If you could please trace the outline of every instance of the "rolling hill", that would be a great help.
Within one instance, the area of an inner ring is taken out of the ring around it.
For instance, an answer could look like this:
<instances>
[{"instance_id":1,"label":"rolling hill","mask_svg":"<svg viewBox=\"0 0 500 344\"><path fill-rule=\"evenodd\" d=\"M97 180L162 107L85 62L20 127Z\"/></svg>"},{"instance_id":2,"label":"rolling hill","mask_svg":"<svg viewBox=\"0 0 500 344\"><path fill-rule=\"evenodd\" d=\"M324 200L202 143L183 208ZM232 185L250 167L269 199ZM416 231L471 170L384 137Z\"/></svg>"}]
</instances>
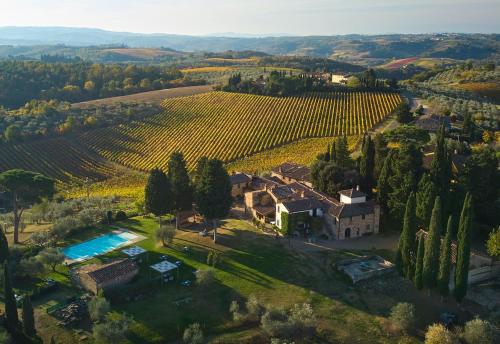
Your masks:
<instances>
[{"instance_id":1,"label":"rolling hill","mask_svg":"<svg viewBox=\"0 0 500 344\"><path fill-rule=\"evenodd\" d=\"M189 167L193 168L196 161L202 156L215 157L227 162L235 161L269 149L308 138L332 137L339 135L360 135L387 116L400 101L400 95L391 93L359 92L316 94L300 97L281 98L221 92L211 92L183 97L165 99L163 103L164 111L145 120L124 125L101 128L66 138L43 140L13 146L5 145L0 148L1 163L0 171L17 167L41 172L64 182L80 182L86 178L101 180L114 174L114 163L137 171L147 171L155 167L165 168L170 154L177 149L185 154Z\"/></svg>"}]
</instances>

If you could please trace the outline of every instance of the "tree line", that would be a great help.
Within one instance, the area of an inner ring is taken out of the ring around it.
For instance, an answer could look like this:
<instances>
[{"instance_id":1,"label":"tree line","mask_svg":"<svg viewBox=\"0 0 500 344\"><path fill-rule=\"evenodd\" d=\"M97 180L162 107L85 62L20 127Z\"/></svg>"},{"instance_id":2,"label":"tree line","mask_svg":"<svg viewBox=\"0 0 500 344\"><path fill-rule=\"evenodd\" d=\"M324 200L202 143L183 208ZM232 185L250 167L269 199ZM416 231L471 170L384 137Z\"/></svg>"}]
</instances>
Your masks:
<instances>
[{"instance_id":1,"label":"tree line","mask_svg":"<svg viewBox=\"0 0 500 344\"><path fill-rule=\"evenodd\" d=\"M189 175L184 157L181 152L174 152L171 156L168 163L168 173L158 168L153 169L150 173L145 188L145 211L158 217L161 232L161 216L175 213L176 225L178 229L180 213L194 209L203 216L206 226L211 226L214 232L214 241L216 241L216 232L220 219L228 215L233 201L231 194L232 187L229 176L221 160L204 157L199 159L192 177Z\"/></svg>"},{"instance_id":2,"label":"tree line","mask_svg":"<svg viewBox=\"0 0 500 344\"><path fill-rule=\"evenodd\" d=\"M155 90L184 85L198 84L203 81L194 81L187 78L183 78L183 74L176 68L156 66L140 66L132 64L95 64L87 62L67 63L46 63L38 61L0 61L0 105L9 108L18 108L33 99L49 100L54 99L61 101L76 102L107 97L124 95L144 91Z\"/></svg>"}]
</instances>

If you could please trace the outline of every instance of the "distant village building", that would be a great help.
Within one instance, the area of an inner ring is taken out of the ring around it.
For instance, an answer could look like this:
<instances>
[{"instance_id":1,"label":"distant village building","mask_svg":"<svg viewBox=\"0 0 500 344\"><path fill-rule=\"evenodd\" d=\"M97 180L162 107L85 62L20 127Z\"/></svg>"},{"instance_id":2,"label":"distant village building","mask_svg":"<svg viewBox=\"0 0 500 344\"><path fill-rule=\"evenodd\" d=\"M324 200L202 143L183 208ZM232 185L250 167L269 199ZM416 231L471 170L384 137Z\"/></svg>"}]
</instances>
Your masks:
<instances>
[{"instance_id":1,"label":"distant village building","mask_svg":"<svg viewBox=\"0 0 500 344\"><path fill-rule=\"evenodd\" d=\"M93 264L82 266L74 271L74 276L75 278L83 288L95 294L97 294L99 290L107 290L130 282L139 272L139 268L135 261L131 259L120 259L104 264Z\"/></svg>"},{"instance_id":2,"label":"distant village building","mask_svg":"<svg viewBox=\"0 0 500 344\"><path fill-rule=\"evenodd\" d=\"M331 82L334 84L347 84L348 78L346 75L334 74L332 74L331 78Z\"/></svg>"},{"instance_id":3,"label":"distant village building","mask_svg":"<svg viewBox=\"0 0 500 344\"><path fill-rule=\"evenodd\" d=\"M264 223L270 223L282 230L286 228L289 233L300 233L307 235L319 231L336 240L340 240L379 233L380 207L373 200L367 200L366 195L357 189L344 190L340 192L340 199L334 198L313 189L310 178L310 171L307 167L295 164L287 163L273 169L271 178L253 177L251 185L252 191L245 193L245 206L255 219Z\"/></svg>"}]
</instances>

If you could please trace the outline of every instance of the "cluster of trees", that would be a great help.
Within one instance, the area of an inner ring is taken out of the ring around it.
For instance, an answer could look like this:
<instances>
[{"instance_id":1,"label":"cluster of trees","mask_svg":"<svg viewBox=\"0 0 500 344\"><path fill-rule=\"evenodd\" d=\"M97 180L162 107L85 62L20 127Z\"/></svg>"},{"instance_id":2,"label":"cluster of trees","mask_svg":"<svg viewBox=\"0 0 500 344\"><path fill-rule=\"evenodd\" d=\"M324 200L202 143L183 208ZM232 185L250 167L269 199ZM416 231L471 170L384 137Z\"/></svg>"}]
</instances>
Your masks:
<instances>
[{"instance_id":1,"label":"cluster of trees","mask_svg":"<svg viewBox=\"0 0 500 344\"><path fill-rule=\"evenodd\" d=\"M289 73L277 71L272 71L269 76L265 79L262 76L256 80L251 79L247 80L242 80L241 74L236 74L229 78L226 84L220 87L220 90L228 92L234 92L274 96L288 96L302 94L306 92L323 91L326 89L326 85L325 81L316 79L312 77L303 75L292 75L292 72Z\"/></svg>"},{"instance_id":2,"label":"cluster of trees","mask_svg":"<svg viewBox=\"0 0 500 344\"><path fill-rule=\"evenodd\" d=\"M205 224L211 224L214 231L214 242L216 238L216 231L219 219L228 215L232 202L230 178L221 160L202 157L198 162L192 179L189 175L182 152L174 152L171 156L168 163L168 174L157 168L151 171L145 188L145 211L158 217L161 229L161 216L171 213L176 213L176 227L178 227L180 212L193 209L193 200L196 205L196 210L205 218Z\"/></svg>"},{"instance_id":3,"label":"cluster of trees","mask_svg":"<svg viewBox=\"0 0 500 344\"><path fill-rule=\"evenodd\" d=\"M19 343L42 343L42 339L36 335L34 312L30 296L26 295L23 300L22 309L22 319L19 319L19 317L16 300L13 288L11 273L11 267L10 263L11 257L7 240L2 229L0 227L0 262L3 272L3 299L5 306L5 321L4 325L14 342Z\"/></svg>"},{"instance_id":4,"label":"cluster of trees","mask_svg":"<svg viewBox=\"0 0 500 344\"><path fill-rule=\"evenodd\" d=\"M326 151L318 156L311 166L311 177L314 188L319 191L323 192L332 196L336 196L339 191L348 188L358 185L360 180L360 176L355 167L354 161L350 158L347 139L346 135L342 137L338 136L335 141L328 145Z\"/></svg>"},{"instance_id":5,"label":"cluster of trees","mask_svg":"<svg viewBox=\"0 0 500 344\"><path fill-rule=\"evenodd\" d=\"M39 100L31 100L19 109L8 111L0 107L0 138L7 143L18 143L26 140L70 133L124 123L134 120L140 120L161 112L161 106L150 103L138 103L89 106L79 108L73 107L68 103L54 100L47 101Z\"/></svg>"},{"instance_id":6,"label":"cluster of trees","mask_svg":"<svg viewBox=\"0 0 500 344\"><path fill-rule=\"evenodd\" d=\"M174 86L190 84L195 81L188 79L183 79L183 75L178 69L155 66L122 65L116 64L106 65L83 62L75 63L49 63L30 61L1 61L0 66L0 104L8 108L18 108L31 99L41 99L45 100L56 99L62 101L77 102L92 99L123 95L143 91L167 88Z\"/></svg>"}]
</instances>

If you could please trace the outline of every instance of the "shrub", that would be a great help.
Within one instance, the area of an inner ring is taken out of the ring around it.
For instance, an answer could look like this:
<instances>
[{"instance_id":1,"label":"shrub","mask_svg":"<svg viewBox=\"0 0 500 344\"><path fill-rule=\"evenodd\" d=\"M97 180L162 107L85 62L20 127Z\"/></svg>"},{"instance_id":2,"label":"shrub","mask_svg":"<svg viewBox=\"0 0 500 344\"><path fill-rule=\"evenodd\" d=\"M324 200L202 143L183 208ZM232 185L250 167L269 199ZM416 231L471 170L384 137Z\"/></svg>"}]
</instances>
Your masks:
<instances>
[{"instance_id":1,"label":"shrub","mask_svg":"<svg viewBox=\"0 0 500 344\"><path fill-rule=\"evenodd\" d=\"M33 245L42 248L52 244L53 242L53 237L51 233L47 231L41 231L37 232L34 232L34 233L30 235L30 240Z\"/></svg>"},{"instance_id":2,"label":"shrub","mask_svg":"<svg viewBox=\"0 0 500 344\"><path fill-rule=\"evenodd\" d=\"M428 329L425 335L425 344L455 344L456 341L453 334L441 324L432 324Z\"/></svg>"},{"instance_id":3,"label":"shrub","mask_svg":"<svg viewBox=\"0 0 500 344\"><path fill-rule=\"evenodd\" d=\"M264 331L269 335L273 337L290 337L294 331L293 324L289 321L287 313L281 309L272 309L263 314L261 321L261 325Z\"/></svg>"},{"instance_id":4,"label":"shrub","mask_svg":"<svg viewBox=\"0 0 500 344\"><path fill-rule=\"evenodd\" d=\"M34 277L38 276L44 272L44 266L42 262L34 257L30 257L28 258L22 259L19 263L18 267L15 271L17 276L28 277Z\"/></svg>"},{"instance_id":5,"label":"shrub","mask_svg":"<svg viewBox=\"0 0 500 344\"><path fill-rule=\"evenodd\" d=\"M315 327L316 319L314 312L311 305L307 303L301 304L295 304L291 310L289 317L289 321L296 330L303 331L311 330Z\"/></svg>"},{"instance_id":6,"label":"shrub","mask_svg":"<svg viewBox=\"0 0 500 344\"><path fill-rule=\"evenodd\" d=\"M88 303L88 309L91 320L95 322L103 320L105 316L109 313L110 309L110 305L108 301L103 297L95 296Z\"/></svg>"},{"instance_id":7,"label":"shrub","mask_svg":"<svg viewBox=\"0 0 500 344\"><path fill-rule=\"evenodd\" d=\"M162 225L155 233L156 240L157 242L161 242L163 246L167 246L173 242L173 239L175 235L175 228L171 226Z\"/></svg>"},{"instance_id":8,"label":"shrub","mask_svg":"<svg viewBox=\"0 0 500 344\"><path fill-rule=\"evenodd\" d=\"M198 323L194 323L194 324L189 325L185 330L183 334L183 339L184 343L189 344L199 344L203 343L204 339L203 332L202 333L201 327Z\"/></svg>"},{"instance_id":9,"label":"shrub","mask_svg":"<svg viewBox=\"0 0 500 344\"><path fill-rule=\"evenodd\" d=\"M399 303L391 309L390 320L393 324L397 326L401 331L406 332L414 325L415 321L415 308L413 304L407 303Z\"/></svg>"},{"instance_id":10,"label":"shrub","mask_svg":"<svg viewBox=\"0 0 500 344\"><path fill-rule=\"evenodd\" d=\"M213 284L215 280L214 274L212 269L209 269L205 270L199 270L196 274L196 283L201 286L207 287Z\"/></svg>"},{"instance_id":11,"label":"shrub","mask_svg":"<svg viewBox=\"0 0 500 344\"><path fill-rule=\"evenodd\" d=\"M56 266L60 264L64 261L65 257L63 253L59 250L55 248L47 248L40 252L38 256L41 262L45 265L49 266L52 270L54 273L56 270Z\"/></svg>"},{"instance_id":12,"label":"shrub","mask_svg":"<svg viewBox=\"0 0 500 344\"><path fill-rule=\"evenodd\" d=\"M93 325L93 335L96 343L101 343L105 344L112 343L117 343L121 342L125 340L125 336L132 322L131 318L124 314L108 313L105 318L105 321L99 324Z\"/></svg>"},{"instance_id":13,"label":"shrub","mask_svg":"<svg viewBox=\"0 0 500 344\"><path fill-rule=\"evenodd\" d=\"M493 328L489 322L478 318L469 321L465 324L463 336L467 344L486 344L493 343L494 332Z\"/></svg>"},{"instance_id":14,"label":"shrub","mask_svg":"<svg viewBox=\"0 0 500 344\"><path fill-rule=\"evenodd\" d=\"M240 307L237 301L233 300L230 305L229 310L232 315L234 321L239 321L243 319L244 317L242 313L240 311Z\"/></svg>"},{"instance_id":15,"label":"shrub","mask_svg":"<svg viewBox=\"0 0 500 344\"><path fill-rule=\"evenodd\" d=\"M258 300L256 296L252 294L253 295L250 295L246 303L246 307L248 312L249 317L259 318L262 314L264 310L264 308Z\"/></svg>"},{"instance_id":16,"label":"shrub","mask_svg":"<svg viewBox=\"0 0 500 344\"><path fill-rule=\"evenodd\" d=\"M51 233L57 237L57 238L62 239L66 237L70 233L76 229L82 227L83 225L79 218L72 216L68 216L59 219L54 222Z\"/></svg>"},{"instance_id":17,"label":"shrub","mask_svg":"<svg viewBox=\"0 0 500 344\"><path fill-rule=\"evenodd\" d=\"M115 220L118 221L122 221L127 220L127 214L123 211L121 210L117 212L115 216Z\"/></svg>"}]
</instances>

